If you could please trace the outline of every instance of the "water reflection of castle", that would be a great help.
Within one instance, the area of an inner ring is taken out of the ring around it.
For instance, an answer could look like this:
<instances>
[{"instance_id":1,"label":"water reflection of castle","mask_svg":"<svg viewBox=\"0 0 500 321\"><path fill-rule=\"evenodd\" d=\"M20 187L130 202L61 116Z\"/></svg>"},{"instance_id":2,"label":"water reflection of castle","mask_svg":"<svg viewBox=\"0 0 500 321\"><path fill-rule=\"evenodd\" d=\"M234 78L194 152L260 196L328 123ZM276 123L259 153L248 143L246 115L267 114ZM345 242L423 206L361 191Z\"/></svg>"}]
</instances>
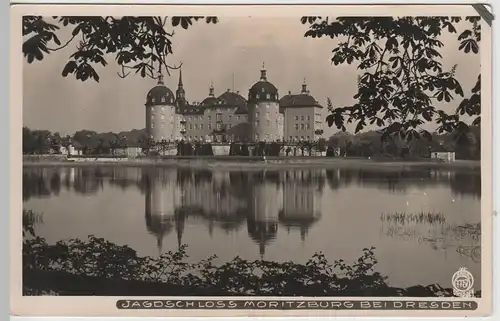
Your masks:
<instances>
[{"instance_id":1,"label":"water reflection of castle","mask_svg":"<svg viewBox=\"0 0 500 321\"><path fill-rule=\"evenodd\" d=\"M261 258L264 257L266 247L276 239L279 224L288 230L299 229L303 241L310 227L320 217L320 195L312 183L313 175L311 171L273 172L236 172L180 171L163 171L147 174L143 179L145 186L145 212L147 230L156 237L158 249L162 251L163 238L174 231L177 235L177 244L181 246L185 225L188 220L202 220L207 227L211 236L215 227L227 232L238 230L246 223L248 235L258 246Z\"/></svg>"}]
</instances>

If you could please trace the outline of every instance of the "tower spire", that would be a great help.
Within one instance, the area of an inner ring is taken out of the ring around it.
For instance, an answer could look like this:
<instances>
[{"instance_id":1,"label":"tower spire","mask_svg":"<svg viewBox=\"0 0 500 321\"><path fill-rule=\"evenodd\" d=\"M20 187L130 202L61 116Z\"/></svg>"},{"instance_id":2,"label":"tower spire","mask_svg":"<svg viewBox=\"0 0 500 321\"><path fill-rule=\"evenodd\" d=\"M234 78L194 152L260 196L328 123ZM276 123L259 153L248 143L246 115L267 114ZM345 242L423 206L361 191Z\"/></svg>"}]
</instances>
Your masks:
<instances>
[{"instance_id":1,"label":"tower spire","mask_svg":"<svg viewBox=\"0 0 500 321\"><path fill-rule=\"evenodd\" d=\"M263 61L261 72L261 81L266 81L267 79L265 64Z\"/></svg>"},{"instance_id":2,"label":"tower spire","mask_svg":"<svg viewBox=\"0 0 500 321\"><path fill-rule=\"evenodd\" d=\"M304 76L304 81L302 85L302 92L303 94L307 94L307 86L306 79Z\"/></svg>"},{"instance_id":3,"label":"tower spire","mask_svg":"<svg viewBox=\"0 0 500 321\"><path fill-rule=\"evenodd\" d=\"M211 83L209 89L209 95L210 97L214 97L215 95L214 96L214 91L213 80L211 80Z\"/></svg>"},{"instance_id":4,"label":"tower spire","mask_svg":"<svg viewBox=\"0 0 500 321\"><path fill-rule=\"evenodd\" d=\"M179 80L178 87L183 87L182 76L182 67L178 70L180 70L179 76Z\"/></svg>"},{"instance_id":5,"label":"tower spire","mask_svg":"<svg viewBox=\"0 0 500 321\"><path fill-rule=\"evenodd\" d=\"M177 103L182 105L186 102L185 99L185 91L183 87L182 74L182 68L181 66L179 69L179 78L178 87L176 91L176 97ZM181 65L182 66L182 62Z\"/></svg>"}]
</instances>

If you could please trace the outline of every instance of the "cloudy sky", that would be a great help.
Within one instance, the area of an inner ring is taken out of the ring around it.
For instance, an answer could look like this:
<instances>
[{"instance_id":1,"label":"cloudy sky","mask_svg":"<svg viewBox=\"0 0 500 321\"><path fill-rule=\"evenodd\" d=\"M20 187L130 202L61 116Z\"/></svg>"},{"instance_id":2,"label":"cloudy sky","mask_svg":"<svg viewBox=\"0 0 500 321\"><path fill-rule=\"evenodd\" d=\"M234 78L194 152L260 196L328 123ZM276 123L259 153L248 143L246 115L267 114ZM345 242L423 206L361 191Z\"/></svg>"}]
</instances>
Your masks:
<instances>
[{"instance_id":1,"label":"cloudy sky","mask_svg":"<svg viewBox=\"0 0 500 321\"><path fill-rule=\"evenodd\" d=\"M259 79L261 66L265 62L269 80L279 89L281 97L290 91L298 93L305 77L310 93L321 103L325 105L328 96L336 107L352 104L356 88L357 71L355 66L335 66L330 63L331 53L336 44L336 40L303 38L306 27L300 23L300 17L293 18L285 17L277 18L253 17L239 18L223 17L217 25L198 24L187 30L177 29L173 39L173 54L170 58L170 64L183 63L183 78L187 99L192 102L203 100L208 94L209 85L212 79L217 95L233 87L233 73L235 82L234 89L246 97L250 86ZM145 124L145 97L148 90L156 84L156 80L146 79L134 74L123 80L117 76L118 69L111 56L107 59L110 64L105 68L99 68L100 82L89 81L81 82L72 77L64 78L60 74L69 56L75 49L73 44L48 56L43 61L30 64L23 62L23 124L34 129L46 129L63 134L71 134L80 129L88 129L98 131L117 131L143 128ZM445 45L442 51L444 68L458 64L457 77L467 95L474 85L480 68L480 55L466 55L457 51L457 35L448 35L441 38ZM175 72L165 79L166 85L175 92L179 74ZM459 100L438 106L447 111L455 110ZM62 29L59 39L69 39L70 30ZM335 133L337 128L326 128L326 136Z\"/></svg>"}]
</instances>

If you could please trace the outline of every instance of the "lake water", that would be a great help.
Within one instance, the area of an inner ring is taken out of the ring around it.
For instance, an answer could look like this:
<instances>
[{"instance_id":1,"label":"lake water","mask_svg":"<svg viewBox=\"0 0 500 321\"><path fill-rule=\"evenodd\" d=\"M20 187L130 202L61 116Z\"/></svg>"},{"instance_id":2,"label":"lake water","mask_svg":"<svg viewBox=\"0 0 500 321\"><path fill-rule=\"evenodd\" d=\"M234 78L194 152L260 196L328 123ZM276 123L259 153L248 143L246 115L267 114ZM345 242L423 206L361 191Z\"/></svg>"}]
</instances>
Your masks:
<instances>
[{"instance_id":1,"label":"lake water","mask_svg":"<svg viewBox=\"0 0 500 321\"><path fill-rule=\"evenodd\" d=\"M359 169L250 170L246 171L108 167L82 168L24 168L23 173L23 189L24 209L42 213L44 221L36 226L36 233L51 243L70 238L86 238L93 235L120 245L129 245L141 255L156 256L161 252L175 251L180 244L186 244L190 262L199 261L215 253L223 263L235 257L304 263L316 252L322 251L331 262L340 258L350 262L360 257L363 248L373 246L378 260L377 270L388 277L389 285L402 287L437 283L450 288L452 275L459 267L468 267L475 279L475 289L480 290L480 235L468 225L480 223L481 180L479 171L458 171L422 169L407 171Z\"/></svg>"}]
</instances>

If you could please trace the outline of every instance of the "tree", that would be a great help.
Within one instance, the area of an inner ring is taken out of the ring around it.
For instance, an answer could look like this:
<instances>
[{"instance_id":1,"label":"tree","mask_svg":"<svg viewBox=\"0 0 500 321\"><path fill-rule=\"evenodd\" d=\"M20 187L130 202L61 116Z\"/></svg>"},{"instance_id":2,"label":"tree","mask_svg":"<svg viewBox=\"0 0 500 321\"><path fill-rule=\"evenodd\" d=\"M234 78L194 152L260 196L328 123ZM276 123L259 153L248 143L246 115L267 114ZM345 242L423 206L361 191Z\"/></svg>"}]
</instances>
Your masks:
<instances>
[{"instance_id":1,"label":"tree","mask_svg":"<svg viewBox=\"0 0 500 321\"><path fill-rule=\"evenodd\" d=\"M322 152L326 151L327 143L325 138L322 138L318 139L316 146L317 146L317 150L320 152Z\"/></svg>"},{"instance_id":2,"label":"tree","mask_svg":"<svg viewBox=\"0 0 500 321\"><path fill-rule=\"evenodd\" d=\"M431 140L431 134L419 127L426 122L437 121L439 132L468 131L469 126L459 119L461 115L476 116L473 125L480 124L480 74L470 97L462 101L454 114L449 115L434 106L437 101L451 102L456 96L464 97L463 89L455 76L456 65L448 71L443 68L439 50L444 44L436 38L445 32L457 33L456 25L462 21L468 22L468 28L460 33L458 50L475 54L479 53L480 31L480 17L400 17L343 17L331 20L321 17L302 17L301 22L309 25L309 30L305 33L305 37L319 38L325 36L341 41L333 50L332 61L334 65L347 64L356 64L362 74L358 79L358 90L354 97L356 103L350 106L330 107L327 123L345 131L345 123L356 122L356 134L369 124L374 124L381 129L382 140L392 135L398 135L408 141L421 136Z\"/></svg>"},{"instance_id":3,"label":"tree","mask_svg":"<svg viewBox=\"0 0 500 321\"><path fill-rule=\"evenodd\" d=\"M70 147L72 143L72 139L71 138L69 135L67 135L61 139L61 146L63 146L66 150L68 156L70 156Z\"/></svg>"},{"instance_id":4,"label":"tree","mask_svg":"<svg viewBox=\"0 0 500 321\"><path fill-rule=\"evenodd\" d=\"M113 55L114 59L121 68L120 78L125 78L130 74L130 70L134 71L143 77L157 78L155 71L161 71L163 66L168 75L170 69L176 69L181 66L174 67L167 64L167 58L173 52L171 39L177 26L186 29L197 21L203 20L207 23L217 23L218 19L214 17L187 16L183 17L135 17L129 16L120 18L94 16L88 17L76 16L48 17L32 16L23 16L23 36L25 40L22 48L24 56L29 63L43 60L46 55L62 49L76 42L76 51L72 53L62 71L62 75L66 77L71 74L79 80L84 81L91 79L98 82L99 76L94 67L98 65L107 66L107 55ZM62 42L57 35L60 26L72 28L71 38ZM173 30L166 31L167 25Z\"/></svg>"}]
</instances>

